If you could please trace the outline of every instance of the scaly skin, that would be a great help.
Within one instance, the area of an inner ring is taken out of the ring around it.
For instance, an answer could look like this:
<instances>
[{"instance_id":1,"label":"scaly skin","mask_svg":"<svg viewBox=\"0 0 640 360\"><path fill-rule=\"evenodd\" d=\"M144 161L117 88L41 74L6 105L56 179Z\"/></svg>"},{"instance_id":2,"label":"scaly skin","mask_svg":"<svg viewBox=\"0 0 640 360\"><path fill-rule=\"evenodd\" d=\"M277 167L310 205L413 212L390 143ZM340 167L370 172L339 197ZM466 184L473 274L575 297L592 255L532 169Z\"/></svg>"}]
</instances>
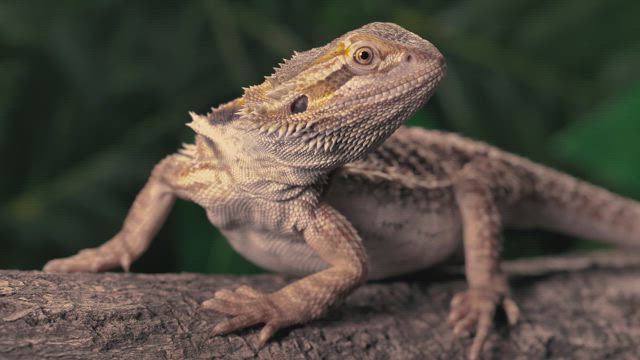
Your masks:
<instances>
[{"instance_id":1,"label":"scaly skin","mask_svg":"<svg viewBox=\"0 0 640 360\"><path fill-rule=\"evenodd\" d=\"M463 249L469 288L453 298L449 321L456 336L476 330L468 358L478 358L492 326L496 306L503 306L511 325L518 320L518 308L510 296L506 278L500 268L501 227L540 227L627 245L640 245L640 205L519 157L457 135L402 127L403 122L428 100L445 73L444 58L432 44L395 24L372 23L342 36L322 47L295 54L260 85L246 88L242 97L217 108L205 116L193 114L190 126L196 133L196 142L161 161L134 202L120 233L100 247L83 251L72 257L49 261L44 270L56 272L101 271L120 266L126 270L145 251L165 219L176 197L193 201L204 207L211 222L221 229L234 248L256 264L275 271L307 276L271 294L244 287L219 291L202 306L232 316L213 328L217 336L264 322L258 345L262 346L280 328L313 320L367 279L378 279L413 271L440 263Z\"/></svg>"}]
</instances>

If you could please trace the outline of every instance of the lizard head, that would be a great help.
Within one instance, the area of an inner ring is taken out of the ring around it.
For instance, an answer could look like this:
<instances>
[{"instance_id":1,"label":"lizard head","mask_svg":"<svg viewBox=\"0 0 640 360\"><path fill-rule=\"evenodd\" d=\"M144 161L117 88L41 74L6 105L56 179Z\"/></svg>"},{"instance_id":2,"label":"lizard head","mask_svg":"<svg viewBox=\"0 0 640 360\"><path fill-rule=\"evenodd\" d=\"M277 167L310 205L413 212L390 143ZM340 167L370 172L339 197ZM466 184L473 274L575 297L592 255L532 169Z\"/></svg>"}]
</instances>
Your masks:
<instances>
[{"instance_id":1,"label":"lizard head","mask_svg":"<svg viewBox=\"0 0 640 360\"><path fill-rule=\"evenodd\" d=\"M245 88L244 95L234 103L238 105L237 120L253 137L259 149L276 157L279 162L302 168L331 169L358 158L380 144L428 100L445 73L445 63L442 55L430 42L393 23L372 23L347 33L324 46L297 53L289 60L285 60L262 84Z\"/></svg>"}]
</instances>

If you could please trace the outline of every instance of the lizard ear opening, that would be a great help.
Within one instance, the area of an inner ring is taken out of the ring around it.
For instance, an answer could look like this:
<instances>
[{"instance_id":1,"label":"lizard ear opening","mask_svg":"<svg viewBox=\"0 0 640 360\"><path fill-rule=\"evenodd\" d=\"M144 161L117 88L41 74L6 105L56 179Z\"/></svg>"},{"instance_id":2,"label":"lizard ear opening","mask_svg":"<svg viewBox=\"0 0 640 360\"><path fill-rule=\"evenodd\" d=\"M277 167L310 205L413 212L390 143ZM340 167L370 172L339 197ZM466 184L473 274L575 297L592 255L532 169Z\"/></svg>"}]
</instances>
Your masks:
<instances>
[{"instance_id":1,"label":"lizard ear opening","mask_svg":"<svg viewBox=\"0 0 640 360\"><path fill-rule=\"evenodd\" d=\"M308 106L308 97L305 95L301 95L293 101L290 107L291 112L292 114L296 114L301 113L306 111Z\"/></svg>"}]
</instances>

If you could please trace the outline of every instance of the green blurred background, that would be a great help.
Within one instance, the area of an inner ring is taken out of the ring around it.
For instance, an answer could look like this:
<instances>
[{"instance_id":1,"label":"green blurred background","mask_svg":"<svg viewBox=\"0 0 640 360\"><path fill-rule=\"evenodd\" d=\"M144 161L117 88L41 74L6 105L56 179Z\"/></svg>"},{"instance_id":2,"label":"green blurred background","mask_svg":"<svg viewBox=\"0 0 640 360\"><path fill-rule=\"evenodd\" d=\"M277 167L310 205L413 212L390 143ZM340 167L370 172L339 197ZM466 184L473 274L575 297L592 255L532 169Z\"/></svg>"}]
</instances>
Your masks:
<instances>
[{"instance_id":1,"label":"green blurred background","mask_svg":"<svg viewBox=\"0 0 640 360\"><path fill-rule=\"evenodd\" d=\"M141 188L154 163L193 137L186 124L188 109L206 113L209 107L241 95L241 87L261 82L275 64L294 51L322 45L345 32L372 21L393 21L434 42L448 58L449 73L433 100L410 121L413 125L453 130L566 171L629 196L640 198L640 5L640 1L603 0L361 1L209 1L132 1L116 0L0 1L0 268L39 269L47 259L69 255L85 247L98 245L116 233L136 192ZM198 206L180 201L150 250L132 267L135 272L190 271L248 273L260 271L232 251ZM506 256L517 257L594 247L591 243L546 232L507 232Z\"/></svg>"}]
</instances>

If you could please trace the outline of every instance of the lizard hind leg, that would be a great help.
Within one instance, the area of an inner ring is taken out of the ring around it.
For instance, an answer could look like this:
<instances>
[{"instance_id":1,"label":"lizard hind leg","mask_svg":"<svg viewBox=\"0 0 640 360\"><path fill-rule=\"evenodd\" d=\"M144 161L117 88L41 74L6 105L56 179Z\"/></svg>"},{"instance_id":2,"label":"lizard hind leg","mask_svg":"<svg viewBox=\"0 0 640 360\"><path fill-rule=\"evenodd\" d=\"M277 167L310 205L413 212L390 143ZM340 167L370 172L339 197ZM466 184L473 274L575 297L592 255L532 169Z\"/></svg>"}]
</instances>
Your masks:
<instances>
[{"instance_id":1,"label":"lizard hind leg","mask_svg":"<svg viewBox=\"0 0 640 360\"><path fill-rule=\"evenodd\" d=\"M492 328L496 307L503 306L509 322L512 326L518 321L519 311L517 306L511 297L507 280L500 267L501 233L502 226L498 207L490 189L484 181L470 177L457 183L455 188L456 198L462 216L465 259L465 270L469 286L467 290L454 296L451 303L451 310L448 322L452 326L454 335L459 336L467 334L475 330L475 336L469 352L469 360L478 359Z\"/></svg>"}]
</instances>

